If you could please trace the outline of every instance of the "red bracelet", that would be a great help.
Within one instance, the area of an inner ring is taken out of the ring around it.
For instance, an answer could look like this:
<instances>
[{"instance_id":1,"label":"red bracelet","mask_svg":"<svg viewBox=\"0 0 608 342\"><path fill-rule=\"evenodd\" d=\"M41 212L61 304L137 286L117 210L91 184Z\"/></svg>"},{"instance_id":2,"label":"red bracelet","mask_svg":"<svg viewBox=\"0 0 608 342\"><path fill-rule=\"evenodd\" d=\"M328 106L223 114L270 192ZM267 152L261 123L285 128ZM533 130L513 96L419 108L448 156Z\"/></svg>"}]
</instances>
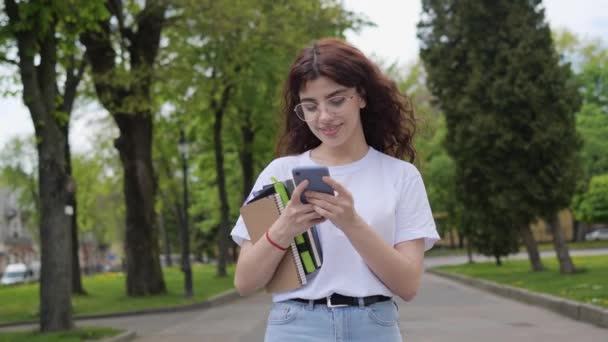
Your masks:
<instances>
[{"instance_id":1,"label":"red bracelet","mask_svg":"<svg viewBox=\"0 0 608 342\"><path fill-rule=\"evenodd\" d=\"M286 248L282 247L270 239L269 235L269 231L265 231L267 232L265 234L266 238L270 244L282 251L285 251L289 248Z\"/></svg>"}]
</instances>

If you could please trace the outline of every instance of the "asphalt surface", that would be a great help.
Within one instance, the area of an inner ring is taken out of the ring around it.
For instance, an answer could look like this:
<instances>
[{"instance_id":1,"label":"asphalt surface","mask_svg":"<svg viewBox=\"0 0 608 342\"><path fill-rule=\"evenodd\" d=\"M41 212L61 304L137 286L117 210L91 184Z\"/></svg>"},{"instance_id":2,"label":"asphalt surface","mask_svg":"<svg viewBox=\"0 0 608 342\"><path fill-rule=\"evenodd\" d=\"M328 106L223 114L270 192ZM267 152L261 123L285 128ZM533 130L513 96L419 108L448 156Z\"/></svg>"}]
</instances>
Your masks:
<instances>
[{"instance_id":1,"label":"asphalt surface","mask_svg":"<svg viewBox=\"0 0 608 342\"><path fill-rule=\"evenodd\" d=\"M416 298L412 302L397 301L400 309L400 328L405 341L421 342L426 341L440 342L501 341L608 342L608 330L583 322L574 320L544 309L504 298L426 273L423 277L421 288ZM165 341L184 342L197 341L220 342L263 341L267 314L271 305L271 297L263 292L212 308L196 311L77 321L77 325L96 326L109 326L137 331L137 342L155 342ZM425 263L427 267L449 264L459 264L468 261L466 256L426 258ZM608 249L571 251L571 255L587 255L608 254ZM527 258L525 252L509 258ZM476 261L487 261L492 259L475 256ZM542 256L551 256L554 252L544 252ZM20 326L9 330L29 328Z\"/></svg>"},{"instance_id":2,"label":"asphalt surface","mask_svg":"<svg viewBox=\"0 0 608 342\"><path fill-rule=\"evenodd\" d=\"M423 277L421 289L413 302L398 301L400 312L400 328L405 341L448 341L452 342L489 341L518 341L585 342L608 341L608 330L586 323L573 320L544 309L503 298L426 273ZM271 297L263 292L208 310L179 313L78 322L83 325L104 325L136 330L138 336L135 341L144 342L169 341L181 342L200 341L236 342L245 341L263 341L267 314L271 304ZM467 256L457 257L432 257L425 261L426 267L444 264L454 264L466 262ZM601 250L571 251L571 255L584 255L607 254L608 249ZM526 258L527 254L523 253L509 258ZM476 256L475 261L492 260ZM545 252L546 257L554 252Z\"/></svg>"}]
</instances>

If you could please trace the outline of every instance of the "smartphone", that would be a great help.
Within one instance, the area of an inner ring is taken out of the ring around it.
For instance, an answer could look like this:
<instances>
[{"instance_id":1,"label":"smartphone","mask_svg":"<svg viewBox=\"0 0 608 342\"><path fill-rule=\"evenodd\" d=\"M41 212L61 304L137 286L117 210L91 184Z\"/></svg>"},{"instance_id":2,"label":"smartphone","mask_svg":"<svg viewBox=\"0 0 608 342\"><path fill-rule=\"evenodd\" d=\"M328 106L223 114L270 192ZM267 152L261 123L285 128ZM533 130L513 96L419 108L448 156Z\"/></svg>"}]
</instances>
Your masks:
<instances>
[{"instance_id":1,"label":"smartphone","mask_svg":"<svg viewBox=\"0 0 608 342\"><path fill-rule=\"evenodd\" d=\"M328 167L318 166L302 166L300 167L296 167L292 169L292 176L296 187L304 180L308 180L309 183L305 191L314 191L334 195L334 192L330 185L324 182L322 178L324 176L330 176ZM305 197L302 193L301 200L302 203L308 203Z\"/></svg>"}]
</instances>

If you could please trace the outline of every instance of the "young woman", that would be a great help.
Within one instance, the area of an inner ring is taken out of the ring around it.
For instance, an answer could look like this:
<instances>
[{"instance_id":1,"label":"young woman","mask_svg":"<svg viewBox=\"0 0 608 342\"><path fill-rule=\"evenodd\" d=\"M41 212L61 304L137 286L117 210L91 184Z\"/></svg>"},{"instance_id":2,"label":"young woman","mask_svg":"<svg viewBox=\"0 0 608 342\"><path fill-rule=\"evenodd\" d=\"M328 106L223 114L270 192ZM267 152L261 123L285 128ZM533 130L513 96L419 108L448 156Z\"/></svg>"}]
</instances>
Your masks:
<instances>
[{"instance_id":1,"label":"young woman","mask_svg":"<svg viewBox=\"0 0 608 342\"><path fill-rule=\"evenodd\" d=\"M416 156L412 143L415 129L415 119L409 101L379 69L357 49L338 39L323 39L302 50L291 67L285 87L283 109L285 126L277 146L279 158L272 161L259 175L254 191L271 182L270 176L282 180L291 178L291 169L297 166L323 165L329 168L331 176L323 179L335 190L336 196L306 191L306 181L296 187L286 208L264 237L253 244L240 217L230 235L241 247L235 278L235 286L242 295L250 294L267 285L292 238L317 224L323 255L323 265L304 287L291 291L273 294L273 305L267 322L266 341L402 341L394 295L406 301L413 299L420 285L424 252L439 239L420 173L411 163ZM303 204L299 198L303 192L309 204Z\"/></svg>"}]
</instances>

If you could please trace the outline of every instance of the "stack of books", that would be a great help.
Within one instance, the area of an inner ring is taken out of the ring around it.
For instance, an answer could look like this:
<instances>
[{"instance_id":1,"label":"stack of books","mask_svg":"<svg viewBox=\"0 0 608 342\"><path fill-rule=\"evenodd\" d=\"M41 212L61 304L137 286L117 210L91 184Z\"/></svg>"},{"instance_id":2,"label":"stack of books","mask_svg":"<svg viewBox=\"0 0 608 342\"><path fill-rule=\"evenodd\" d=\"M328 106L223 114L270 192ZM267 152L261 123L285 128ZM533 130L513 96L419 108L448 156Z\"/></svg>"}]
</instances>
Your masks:
<instances>
[{"instance_id":1,"label":"stack of books","mask_svg":"<svg viewBox=\"0 0 608 342\"><path fill-rule=\"evenodd\" d=\"M313 226L302 234L295 237L277 268L273 276L265 288L267 292L272 293L293 290L305 285L309 276L317 271L322 266L322 253L317 228ZM274 183L264 186L261 190L254 193L254 197L242 207L240 211L252 242L255 242L264 235L280 215L284 209L294 188L293 180L280 182L273 178Z\"/></svg>"}]
</instances>

